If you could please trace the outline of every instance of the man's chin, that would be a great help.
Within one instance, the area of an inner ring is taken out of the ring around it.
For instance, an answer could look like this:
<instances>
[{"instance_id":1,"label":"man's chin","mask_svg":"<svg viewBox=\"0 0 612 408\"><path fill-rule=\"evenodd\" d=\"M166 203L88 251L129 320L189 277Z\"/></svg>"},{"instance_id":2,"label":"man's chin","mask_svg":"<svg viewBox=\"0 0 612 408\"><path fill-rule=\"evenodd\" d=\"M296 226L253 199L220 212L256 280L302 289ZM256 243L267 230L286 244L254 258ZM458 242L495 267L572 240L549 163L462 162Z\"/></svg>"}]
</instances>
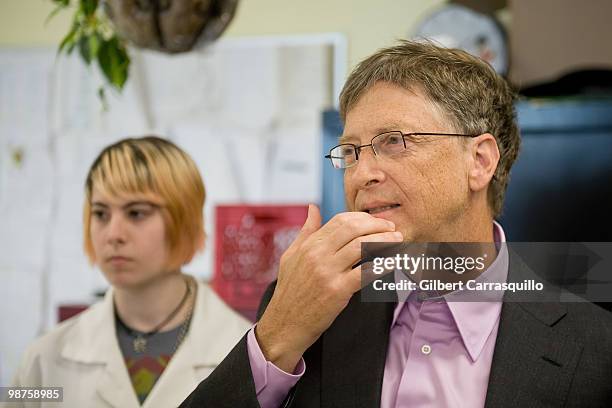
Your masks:
<instances>
[{"instance_id":1,"label":"man's chin","mask_svg":"<svg viewBox=\"0 0 612 408\"><path fill-rule=\"evenodd\" d=\"M405 226L401 224L396 224L396 230L400 231L402 234L403 238L403 242L422 242L420 238L422 236L415 229L410 227L411 226Z\"/></svg>"}]
</instances>

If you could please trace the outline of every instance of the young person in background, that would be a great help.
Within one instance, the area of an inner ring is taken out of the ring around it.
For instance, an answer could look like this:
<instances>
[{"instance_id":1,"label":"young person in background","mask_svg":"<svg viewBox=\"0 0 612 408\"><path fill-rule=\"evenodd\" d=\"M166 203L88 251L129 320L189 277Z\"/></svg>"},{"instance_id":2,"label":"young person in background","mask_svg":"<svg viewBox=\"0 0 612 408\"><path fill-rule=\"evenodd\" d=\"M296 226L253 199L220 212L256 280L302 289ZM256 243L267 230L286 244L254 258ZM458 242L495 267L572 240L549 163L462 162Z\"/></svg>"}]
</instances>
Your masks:
<instances>
[{"instance_id":1,"label":"young person in background","mask_svg":"<svg viewBox=\"0 0 612 408\"><path fill-rule=\"evenodd\" d=\"M189 262L204 246L203 208L206 191L194 161L173 143L158 137L149 137L126 139L105 148L93 163L86 179L84 213L84 246L90 261L99 267L111 286L103 300L79 315L62 323L28 347L13 386L30 387L63 387L64 407L176 407L219 363L250 327L249 323L228 307L208 286L181 272L181 266Z\"/></svg>"}]
</instances>

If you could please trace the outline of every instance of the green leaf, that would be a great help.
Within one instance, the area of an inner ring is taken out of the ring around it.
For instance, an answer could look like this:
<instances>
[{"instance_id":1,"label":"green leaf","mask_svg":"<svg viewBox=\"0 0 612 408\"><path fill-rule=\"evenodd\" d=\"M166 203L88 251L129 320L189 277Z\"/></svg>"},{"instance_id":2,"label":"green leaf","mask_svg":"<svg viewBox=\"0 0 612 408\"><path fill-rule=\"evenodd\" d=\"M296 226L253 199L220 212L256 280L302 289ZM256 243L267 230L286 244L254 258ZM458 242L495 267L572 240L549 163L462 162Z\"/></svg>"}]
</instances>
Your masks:
<instances>
[{"instance_id":1,"label":"green leaf","mask_svg":"<svg viewBox=\"0 0 612 408\"><path fill-rule=\"evenodd\" d=\"M53 2L62 7L66 7L69 6L70 0L52 0Z\"/></svg>"},{"instance_id":2,"label":"green leaf","mask_svg":"<svg viewBox=\"0 0 612 408\"><path fill-rule=\"evenodd\" d=\"M104 112L108 111L108 102L106 97L105 90L103 86L100 86L98 89L98 96L100 100L102 105L102 109Z\"/></svg>"},{"instance_id":3,"label":"green leaf","mask_svg":"<svg viewBox=\"0 0 612 408\"><path fill-rule=\"evenodd\" d=\"M68 46L66 50L66 53L70 56L76 46L77 45L77 41L72 41Z\"/></svg>"},{"instance_id":4,"label":"green leaf","mask_svg":"<svg viewBox=\"0 0 612 408\"><path fill-rule=\"evenodd\" d=\"M97 32L88 37L88 45L91 57L92 60L97 58L97 56L102 38L100 34Z\"/></svg>"},{"instance_id":5,"label":"green leaf","mask_svg":"<svg viewBox=\"0 0 612 408\"><path fill-rule=\"evenodd\" d=\"M46 26L50 20L62 10L67 7L68 6L66 6L62 4L58 4L51 12L47 17L44 22L45 27Z\"/></svg>"},{"instance_id":6,"label":"green leaf","mask_svg":"<svg viewBox=\"0 0 612 408\"><path fill-rule=\"evenodd\" d=\"M101 37L99 33L94 33L90 35L82 35L79 40L79 49L81 56L87 65L90 65L91 62L96 59L99 49L100 45Z\"/></svg>"},{"instance_id":7,"label":"green leaf","mask_svg":"<svg viewBox=\"0 0 612 408\"><path fill-rule=\"evenodd\" d=\"M102 42L100 45L97 56L99 65L104 75L110 84L118 90L121 91L127 79L130 60L126 50L116 36L114 36L110 39Z\"/></svg>"},{"instance_id":8,"label":"green leaf","mask_svg":"<svg viewBox=\"0 0 612 408\"><path fill-rule=\"evenodd\" d=\"M89 17L93 15L95 12L98 6L98 0L80 0L80 7L85 16Z\"/></svg>"},{"instance_id":9,"label":"green leaf","mask_svg":"<svg viewBox=\"0 0 612 408\"><path fill-rule=\"evenodd\" d=\"M92 58L92 56L90 52L89 41L88 37L84 36L81 36L78 43L79 47L80 55L87 65L90 65Z\"/></svg>"},{"instance_id":10,"label":"green leaf","mask_svg":"<svg viewBox=\"0 0 612 408\"><path fill-rule=\"evenodd\" d=\"M69 47L69 51L66 51L69 55L71 51L75 44L75 37L77 33L79 30L79 26L76 22L74 23L73 23L72 27L68 34L64 37L58 48L58 54L62 52L67 45Z\"/></svg>"}]
</instances>

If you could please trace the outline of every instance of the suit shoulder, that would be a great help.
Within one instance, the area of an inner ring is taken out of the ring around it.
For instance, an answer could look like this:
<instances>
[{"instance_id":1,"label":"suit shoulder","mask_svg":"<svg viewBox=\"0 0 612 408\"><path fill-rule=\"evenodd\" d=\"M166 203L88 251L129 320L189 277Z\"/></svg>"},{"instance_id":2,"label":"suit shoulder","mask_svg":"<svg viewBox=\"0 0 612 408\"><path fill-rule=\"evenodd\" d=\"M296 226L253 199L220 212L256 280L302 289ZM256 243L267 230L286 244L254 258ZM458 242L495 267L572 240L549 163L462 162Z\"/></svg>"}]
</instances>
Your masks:
<instances>
[{"instance_id":1,"label":"suit shoulder","mask_svg":"<svg viewBox=\"0 0 612 408\"><path fill-rule=\"evenodd\" d=\"M587 334L599 334L609 341L612 340L612 313L611 313L592 303L582 301L584 302L576 302L566 303L568 323Z\"/></svg>"},{"instance_id":2,"label":"suit shoulder","mask_svg":"<svg viewBox=\"0 0 612 408\"><path fill-rule=\"evenodd\" d=\"M561 326L555 328L563 330L557 333L568 335L578 341L583 345L583 357L593 366L606 367L607 372L612 372L612 313L608 312L602 308L594 304L587 302L573 302L571 303L566 303L567 314L556 326Z\"/></svg>"}]
</instances>

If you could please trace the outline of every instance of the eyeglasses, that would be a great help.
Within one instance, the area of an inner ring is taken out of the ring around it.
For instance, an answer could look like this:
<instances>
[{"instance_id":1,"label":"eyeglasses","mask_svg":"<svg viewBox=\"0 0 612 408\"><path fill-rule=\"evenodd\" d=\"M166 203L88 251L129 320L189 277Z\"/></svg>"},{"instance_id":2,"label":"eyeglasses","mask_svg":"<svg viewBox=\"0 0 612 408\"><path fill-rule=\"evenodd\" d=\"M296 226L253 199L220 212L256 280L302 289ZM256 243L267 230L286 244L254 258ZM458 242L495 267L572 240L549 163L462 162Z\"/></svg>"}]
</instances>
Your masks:
<instances>
[{"instance_id":1,"label":"eyeglasses","mask_svg":"<svg viewBox=\"0 0 612 408\"><path fill-rule=\"evenodd\" d=\"M359 146L349 143L340 144L331 149L328 155L324 156L330 160L334 168L339 169L343 169L351 167L357 163L361 149L371 146L375 155L382 157L391 157L406 150L410 145L415 143L415 140L409 140L415 136L445 136L468 137L476 137L476 135L449 133L432 133L426 132L404 133L400 131L391 131L377 135L371 139L371 143Z\"/></svg>"}]
</instances>

